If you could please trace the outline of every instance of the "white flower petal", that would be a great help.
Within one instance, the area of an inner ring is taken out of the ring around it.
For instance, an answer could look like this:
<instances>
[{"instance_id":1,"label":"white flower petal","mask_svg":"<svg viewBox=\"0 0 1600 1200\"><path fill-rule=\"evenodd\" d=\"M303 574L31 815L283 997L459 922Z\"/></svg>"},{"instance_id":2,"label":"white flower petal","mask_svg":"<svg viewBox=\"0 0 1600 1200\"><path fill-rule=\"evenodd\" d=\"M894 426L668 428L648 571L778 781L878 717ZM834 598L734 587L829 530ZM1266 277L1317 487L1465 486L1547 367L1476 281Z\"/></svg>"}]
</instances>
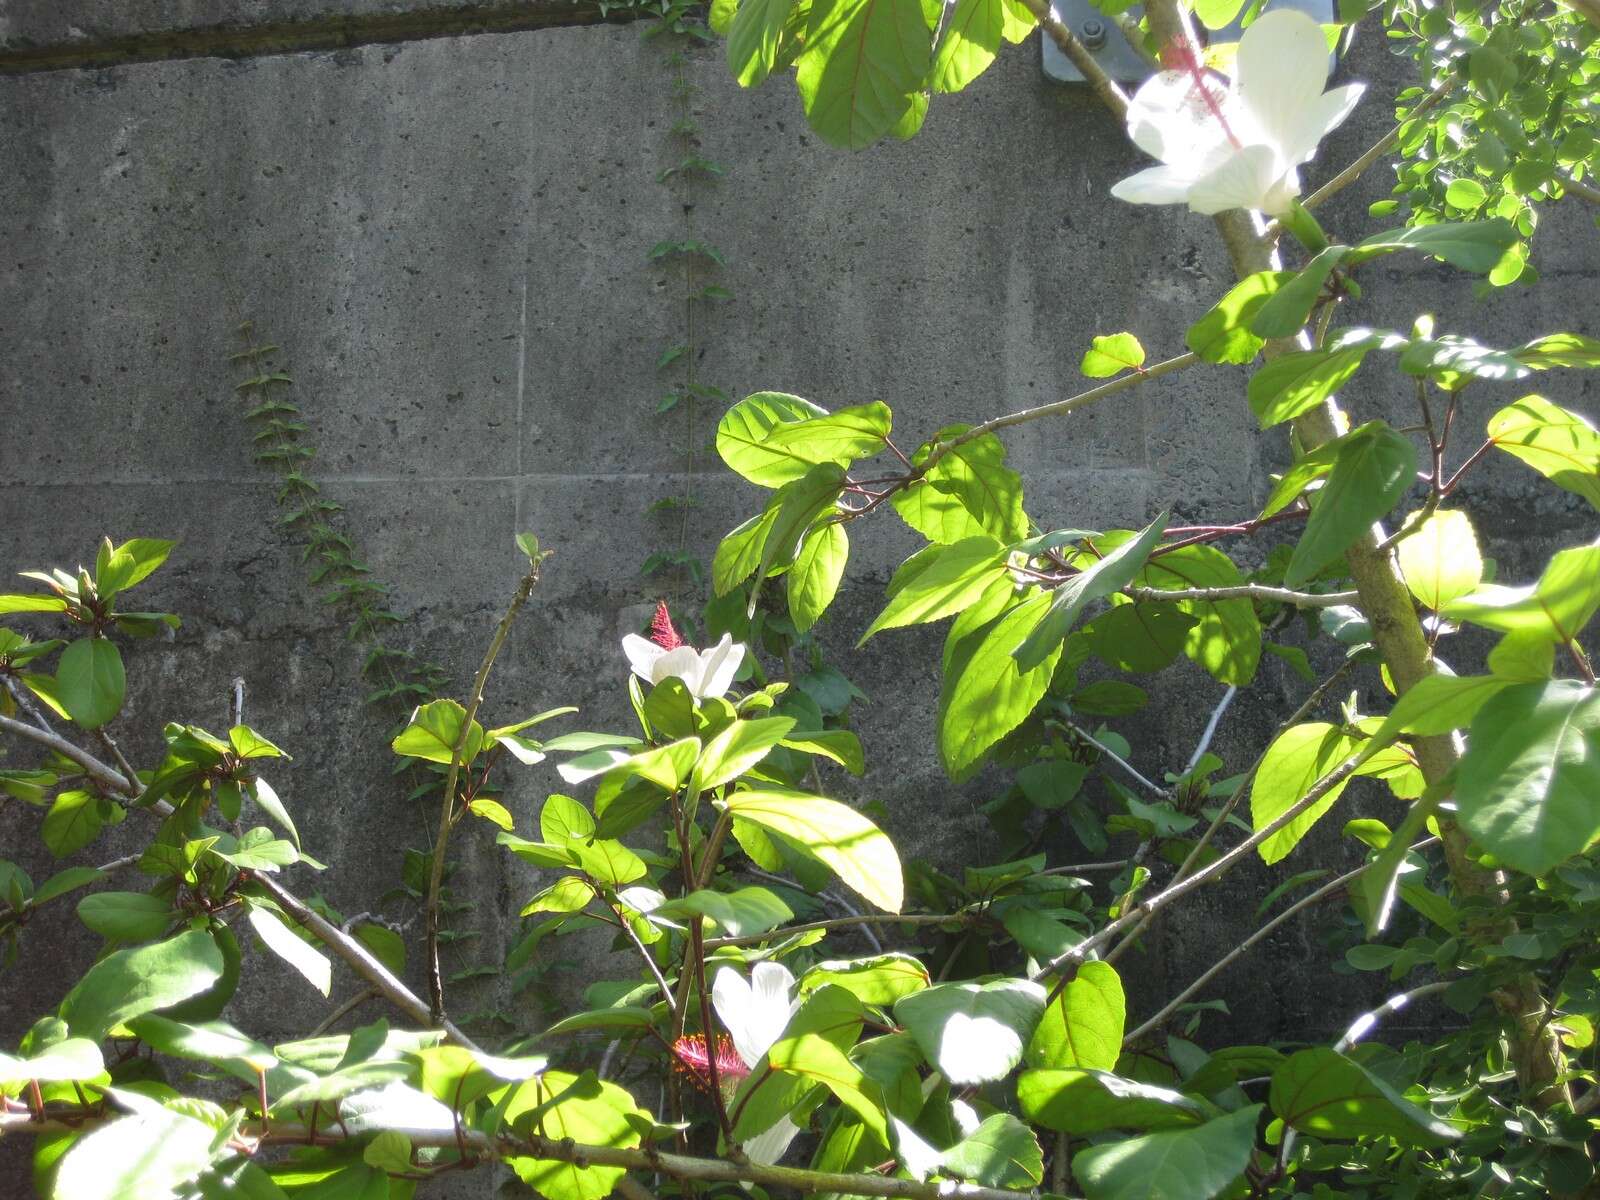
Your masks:
<instances>
[{"instance_id":1,"label":"white flower petal","mask_svg":"<svg viewBox=\"0 0 1600 1200\"><path fill-rule=\"evenodd\" d=\"M684 645L661 654L651 665L648 677L651 683L658 684L667 678L674 677L682 679L692 694L701 674L699 654L690 646Z\"/></svg>"},{"instance_id":2,"label":"white flower petal","mask_svg":"<svg viewBox=\"0 0 1600 1200\"><path fill-rule=\"evenodd\" d=\"M1329 50L1320 26L1307 14L1284 7L1267 12L1248 27L1240 42L1235 70L1240 98L1271 141L1281 148L1294 140L1304 112L1321 95L1328 76Z\"/></svg>"},{"instance_id":3,"label":"white flower petal","mask_svg":"<svg viewBox=\"0 0 1600 1200\"><path fill-rule=\"evenodd\" d=\"M782 1116L771 1128L741 1143L749 1160L762 1165L775 1165L801 1130L788 1116Z\"/></svg>"},{"instance_id":4,"label":"white flower petal","mask_svg":"<svg viewBox=\"0 0 1600 1200\"><path fill-rule=\"evenodd\" d=\"M1130 103L1126 118L1131 138L1140 149L1174 168L1196 163L1195 175L1201 173L1197 166L1229 147L1228 130L1199 93L1197 83L1190 75L1180 72L1161 72L1142 84ZM1225 86L1215 78L1208 78L1207 85L1225 117L1237 105Z\"/></svg>"},{"instance_id":5,"label":"white flower petal","mask_svg":"<svg viewBox=\"0 0 1600 1200\"><path fill-rule=\"evenodd\" d=\"M725 967L720 969L713 981L712 1000L719 1019L727 1030L742 1061L752 1069L767 1051L782 1035L795 1008L793 997L794 978L788 969L777 963L763 962L756 965L749 983L734 970Z\"/></svg>"},{"instance_id":6,"label":"white flower petal","mask_svg":"<svg viewBox=\"0 0 1600 1200\"><path fill-rule=\"evenodd\" d=\"M1189 207L1195 212L1210 215L1234 208L1267 210L1270 197L1274 201L1273 208L1281 208L1285 190L1284 169L1272 147L1263 145L1251 145L1233 154L1218 167L1193 185L1188 194ZM1297 189L1286 191L1291 198Z\"/></svg>"},{"instance_id":7,"label":"white flower petal","mask_svg":"<svg viewBox=\"0 0 1600 1200\"><path fill-rule=\"evenodd\" d=\"M1364 93L1365 85L1357 83L1336 88L1320 96L1299 114L1281 149L1286 161L1295 164L1306 162L1313 157L1321 140L1346 120Z\"/></svg>"},{"instance_id":8,"label":"white flower petal","mask_svg":"<svg viewBox=\"0 0 1600 1200\"><path fill-rule=\"evenodd\" d=\"M721 697L727 692L742 662L746 647L741 643L734 643L729 633L724 633L718 644L701 655L702 676L700 682L700 690L695 692L697 698L704 699Z\"/></svg>"},{"instance_id":9,"label":"white flower petal","mask_svg":"<svg viewBox=\"0 0 1600 1200\"><path fill-rule=\"evenodd\" d=\"M622 638L622 648L628 659L633 672L645 680L653 682L652 671L655 664L666 652L656 644L636 634L628 634Z\"/></svg>"},{"instance_id":10,"label":"white flower petal","mask_svg":"<svg viewBox=\"0 0 1600 1200\"><path fill-rule=\"evenodd\" d=\"M1122 180L1112 186L1110 195L1127 202L1139 204L1161 204L1182 203L1187 200L1189 190L1196 181L1195 177L1178 168L1162 165L1146 169Z\"/></svg>"}]
</instances>

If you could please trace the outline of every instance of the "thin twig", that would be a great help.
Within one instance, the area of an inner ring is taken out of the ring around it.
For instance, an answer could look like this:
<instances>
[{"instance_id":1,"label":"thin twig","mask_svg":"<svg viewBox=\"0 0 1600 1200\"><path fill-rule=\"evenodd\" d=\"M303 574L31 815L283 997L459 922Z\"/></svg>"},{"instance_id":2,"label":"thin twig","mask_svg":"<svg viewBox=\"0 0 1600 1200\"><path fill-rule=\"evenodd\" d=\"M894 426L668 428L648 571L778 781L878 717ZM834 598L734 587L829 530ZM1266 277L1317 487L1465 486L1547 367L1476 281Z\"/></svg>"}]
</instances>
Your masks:
<instances>
[{"instance_id":1,"label":"thin twig","mask_svg":"<svg viewBox=\"0 0 1600 1200\"><path fill-rule=\"evenodd\" d=\"M380 992L368 986L358 991L339 1006L305 1036L309 1039L321 1036L334 1026L344 1017L369 1000L380 997Z\"/></svg>"},{"instance_id":2,"label":"thin twig","mask_svg":"<svg viewBox=\"0 0 1600 1200\"><path fill-rule=\"evenodd\" d=\"M0 674L0 680L20 711L30 718L40 730L48 734L53 734L54 730L39 708L34 703L26 688L11 674Z\"/></svg>"},{"instance_id":3,"label":"thin twig","mask_svg":"<svg viewBox=\"0 0 1600 1200\"><path fill-rule=\"evenodd\" d=\"M1131 586L1123 589L1125 594L1136 600L1150 602L1158 601L1177 602L1185 601L1218 602L1237 599L1245 599L1267 603L1276 603L1299 608L1319 609L1350 605L1357 600L1359 594L1353 591L1321 594L1300 592L1258 583L1224 587L1168 590L1147 587Z\"/></svg>"},{"instance_id":4,"label":"thin twig","mask_svg":"<svg viewBox=\"0 0 1600 1200\"><path fill-rule=\"evenodd\" d=\"M439 830L433 847L429 883L425 904L426 965L432 1017L435 1024L444 1021L444 997L439 955L440 899L448 840L455 820L455 792L466 744L477 712L481 705L488 676L517 614L538 583L543 556L532 561L497 628L478 670L456 743L453 748L442 800Z\"/></svg>"},{"instance_id":5,"label":"thin twig","mask_svg":"<svg viewBox=\"0 0 1600 1200\"><path fill-rule=\"evenodd\" d=\"M1229 685L1214 710L1191 756L1185 769L1186 774L1194 771L1209 748L1222 718L1237 695L1239 688L1235 685Z\"/></svg>"},{"instance_id":6,"label":"thin twig","mask_svg":"<svg viewBox=\"0 0 1600 1200\"><path fill-rule=\"evenodd\" d=\"M1081 727L1070 721L1062 722L1079 737L1093 746L1118 766L1130 777L1159 799L1170 799L1169 793L1142 774L1122 757L1099 741Z\"/></svg>"},{"instance_id":7,"label":"thin twig","mask_svg":"<svg viewBox=\"0 0 1600 1200\"><path fill-rule=\"evenodd\" d=\"M1129 104L1127 94L1103 69L1088 50L1065 25L1055 18L1048 0L1021 0L1037 19L1042 29L1081 73L1102 101L1120 121L1125 115Z\"/></svg>"},{"instance_id":8,"label":"thin twig","mask_svg":"<svg viewBox=\"0 0 1600 1200\"><path fill-rule=\"evenodd\" d=\"M82 767L91 779L111 790L127 797L136 797L139 791L136 781L132 783L119 772L60 736L26 723L0 715L0 733L8 732L35 742L52 750Z\"/></svg>"}]
</instances>

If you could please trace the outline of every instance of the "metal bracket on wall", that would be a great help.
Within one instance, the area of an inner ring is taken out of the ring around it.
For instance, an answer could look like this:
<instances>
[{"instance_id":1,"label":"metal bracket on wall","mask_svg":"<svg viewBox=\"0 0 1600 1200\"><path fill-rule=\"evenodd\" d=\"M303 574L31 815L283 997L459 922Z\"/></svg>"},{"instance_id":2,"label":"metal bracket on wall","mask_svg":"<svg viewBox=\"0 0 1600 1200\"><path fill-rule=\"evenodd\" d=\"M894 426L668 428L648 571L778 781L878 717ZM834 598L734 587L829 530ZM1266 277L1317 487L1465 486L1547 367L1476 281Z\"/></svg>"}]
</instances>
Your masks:
<instances>
[{"instance_id":1,"label":"metal bracket on wall","mask_svg":"<svg viewBox=\"0 0 1600 1200\"><path fill-rule=\"evenodd\" d=\"M1079 40L1112 79L1124 84L1139 84L1155 73L1144 58L1134 50L1115 23L1103 16L1090 0L1052 0L1051 11ZM1083 83L1085 78L1049 37L1041 37L1043 72L1049 80L1067 83ZM1323 25L1335 20L1334 0L1274 0L1273 7L1295 9L1306 13ZM1242 35L1243 27L1237 22L1210 34L1210 41L1234 42ZM1138 5L1127 11L1136 21L1143 11ZM1337 57L1330 55L1330 72Z\"/></svg>"}]
</instances>

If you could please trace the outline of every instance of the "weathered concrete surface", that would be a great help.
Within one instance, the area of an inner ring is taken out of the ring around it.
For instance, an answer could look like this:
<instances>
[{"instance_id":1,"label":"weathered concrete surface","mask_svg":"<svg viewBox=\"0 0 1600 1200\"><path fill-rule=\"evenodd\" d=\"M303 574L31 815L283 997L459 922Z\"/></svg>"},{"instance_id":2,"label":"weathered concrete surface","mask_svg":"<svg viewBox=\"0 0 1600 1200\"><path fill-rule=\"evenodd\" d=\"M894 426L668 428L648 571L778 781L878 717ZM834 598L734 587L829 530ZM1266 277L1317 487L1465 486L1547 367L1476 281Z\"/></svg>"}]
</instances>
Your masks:
<instances>
[{"instance_id":1,"label":"weathered concrete surface","mask_svg":"<svg viewBox=\"0 0 1600 1200\"><path fill-rule=\"evenodd\" d=\"M242 317L280 345L321 453L313 466L410 620L405 637L446 664L461 689L519 572L512 533L531 527L558 553L491 686L491 721L578 702L584 728L627 728L618 638L624 613L663 589L636 573L646 553L675 545L676 525L644 511L658 496L697 492L686 547L708 560L717 538L760 501L705 453L712 415L655 417L657 353L683 335L675 274L646 260L651 244L687 235L680 198L653 178L670 161L671 72L633 30L588 27L233 61L201 60L0 78L0 561L17 569L85 560L101 533L180 537L184 543L145 601L186 615L175 641L132 649L133 705L118 727L136 762L153 762L163 719L221 726L230 678L247 678L249 719L297 756L273 778L330 874L293 876L349 912L374 906L430 825L388 776L387 719L361 708L357 652L307 590L297 554L273 529L272 480L253 463L227 356ZM1229 279L1209 221L1112 205L1106 189L1139 161L1088 95L1043 81L1033 44L1011 51L964 96L939 99L918 138L848 157L817 143L786 80L742 95L711 51L689 61L706 147L731 173L695 198L692 231L723 248L736 301L705 316L699 374L736 397L764 387L795 392L830 406L881 398L893 405L903 446L938 428L1071 394L1091 335L1129 327L1161 358ZM1175 376L1072 418L1020 427L1006 438L1043 526L1133 526L1168 504L1184 519L1238 519L1254 513L1282 440L1257 436L1241 397L1243 372L1224 369ZM845 657L878 606L886 573L916 542L888 516L851 530L856 554L822 642L873 698L856 716L871 768L865 780L829 777L838 794L882 800L905 855L958 866L993 850L978 804L1004 783L996 774L953 789L932 755L938 632L894 632ZM1535 253L1546 286L1475 303L1459 277L1424 262L1388 260L1350 320L1398 326L1428 307L1448 326L1501 344L1563 327L1591 333L1600 248L1585 213L1555 208ZM1310 925L1265 946L1255 964L1225 982L1239 1036L1336 1031L1369 993L1371 980L1325 981ZM1555 541L1593 530L1593 513L1510 462L1487 465L1473 509L1505 576L1532 572ZM1164 924L1130 966L1132 1007L1147 1012L1230 946L1262 872ZM458 965L499 961L532 880L479 828L458 837L457 892L477 905ZM1181 667L1154 680L1134 757L1147 774L1182 766L1222 689ZM29 937L61 949L8 988L0 1041L54 1002L95 951L65 909L41 915ZM1302 686L1274 663L1225 721L1217 748L1239 767ZM1324 164L1343 163L1384 131L1400 70L1372 37L1358 47L1354 72L1379 81L1374 96L1324 150ZM282 974L248 986L237 1019L266 1038L316 1023L326 1003ZM1375 361L1349 396L1358 414L1410 420L1406 381ZM1360 236L1388 183L1374 176L1329 207L1329 227ZM33 851L36 814L9 806L5 839L37 879L52 868ZM539 768L520 775L507 800L524 829L556 777ZM497 1005L537 1028L538 1009L487 984L461 996L457 1009ZM1594 413L1596 387L1569 373L1537 381L1551 398ZM1470 440L1494 406L1529 389L1487 388L1466 403L1460 426ZM553 975L564 990L595 969Z\"/></svg>"}]
</instances>

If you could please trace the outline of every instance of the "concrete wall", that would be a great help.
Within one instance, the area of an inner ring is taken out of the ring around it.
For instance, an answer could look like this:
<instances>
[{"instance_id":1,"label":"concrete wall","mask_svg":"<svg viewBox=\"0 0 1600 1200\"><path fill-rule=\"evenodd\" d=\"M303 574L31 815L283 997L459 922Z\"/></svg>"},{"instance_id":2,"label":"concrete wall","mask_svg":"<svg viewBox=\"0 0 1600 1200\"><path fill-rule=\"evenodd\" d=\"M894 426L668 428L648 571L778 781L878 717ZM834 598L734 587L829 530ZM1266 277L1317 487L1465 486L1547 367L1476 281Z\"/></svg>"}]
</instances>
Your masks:
<instances>
[{"instance_id":1,"label":"concrete wall","mask_svg":"<svg viewBox=\"0 0 1600 1200\"><path fill-rule=\"evenodd\" d=\"M313 467L410 619L407 634L465 680L519 571L512 533L531 527L558 553L500 663L488 717L505 720L560 703L581 703L586 728L626 727L619 633L662 588L636 574L643 557L676 537L645 505L666 493L698 492L688 544L704 558L759 498L702 452L686 477L682 417L656 418L656 353L682 335L675 276L645 259L651 244L683 233L680 197L654 180L669 154L672 72L633 27L595 26L451 37L324 52L193 59L0 76L0 565L16 570L85 560L102 533L183 539L146 599L186 617L172 643L135 647L123 740L138 762L152 762L165 718L222 726L232 676L248 681L247 718L297 756L274 780L330 874L293 878L350 911L373 906L430 820L396 794L381 718L361 708L357 653L307 589L296 551L273 528L272 477L253 464L227 355L242 317L282 347L321 454ZM787 79L741 95L713 49L688 60L707 152L730 173L697 197L693 226L725 251L735 302L707 316L699 374L735 395L772 387L834 406L882 398L894 408L904 445L951 420L980 418L1072 393L1078 357L1094 333L1130 328L1163 357L1230 278L1209 220L1113 205L1106 189L1140 162L1088 93L1045 82L1030 41L957 98L939 98L917 139L846 156L811 135ZM1169 378L1070 419L1024 426L1006 439L1044 526L1133 526L1170 503L1183 519L1240 519L1255 510L1282 439L1255 435L1234 368ZM982 859L991 841L976 807L1001 780L949 786L932 752L938 633L892 633L843 658L876 609L888 571L916 542L890 517L852 530L853 564L823 639L873 699L856 716L871 768L864 780L830 779L839 794L882 800L904 854L953 865ZM1427 262L1388 258L1365 276L1370 299L1350 319L1385 325L1432 308L1444 326L1502 344L1562 327L1592 334L1600 248L1586 212L1552 208L1535 253L1545 286L1474 302L1463 280ZM1312 928L1279 938L1227 984L1240 1035L1340 1028L1372 981L1326 986ZM1510 463L1492 462L1473 508L1505 572L1533 571L1555 539L1593 529L1593 512ZM1166 923L1133 966L1133 1008L1148 1011L1231 944L1248 879ZM479 828L452 846L482 934L459 962L496 961L533 883ZM1221 688L1182 667L1149 683L1156 702L1135 755L1149 774L1183 762ZM57 999L94 951L66 911L41 917L29 938L60 949L8 981L2 1040ZM1369 33L1350 67L1374 92L1324 151L1323 165L1344 163L1384 131L1406 72ZM1272 665L1226 721L1218 745L1240 765L1302 686ZM282 974L272 990L248 989L238 1018L266 1037L316 1022L324 1003ZM81 6L105 36L184 27L199 5ZM64 36L64 5L0 2L0 35L34 47ZM1379 366L1350 399L1358 414L1407 420L1408 384ZM1359 237L1387 184L1380 171L1329 207L1329 227ZM226 5L230 19L353 11L367 0ZM31 811L0 810L7 842L41 878ZM509 794L524 826L556 777L529 769ZM1596 387L1570 375L1539 381L1548 396L1594 413ZM1518 389L1486 388L1465 405L1465 438Z\"/></svg>"}]
</instances>

